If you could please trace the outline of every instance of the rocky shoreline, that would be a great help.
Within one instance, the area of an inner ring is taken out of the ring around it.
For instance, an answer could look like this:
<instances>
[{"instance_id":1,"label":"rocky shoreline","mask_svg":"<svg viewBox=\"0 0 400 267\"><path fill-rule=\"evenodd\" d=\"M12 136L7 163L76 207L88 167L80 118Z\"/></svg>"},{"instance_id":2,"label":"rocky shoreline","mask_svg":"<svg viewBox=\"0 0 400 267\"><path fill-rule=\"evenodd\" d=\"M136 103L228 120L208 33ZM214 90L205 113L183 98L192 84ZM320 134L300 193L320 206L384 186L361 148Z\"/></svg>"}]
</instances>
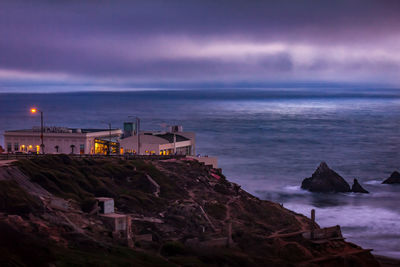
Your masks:
<instances>
[{"instance_id":1,"label":"rocky shoreline","mask_svg":"<svg viewBox=\"0 0 400 267\"><path fill-rule=\"evenodd\" d=\"M325 162L321 162L317 169L312 175L312 176L303 180L301 186L302 189L307 190L311 192L328 193L348 193L346 192L361 193L368 194L369 192L363 188L356 178L354 178L352 187L347 183L345 179L336 172L329 168ZM382 184L400 184L400 172L394 171L391 176L382 182Z\"/></svg>"},{"instance_id":2,"label":"rocky shoreline","mask_svg":"<svg viewBox=\"0 0 400 267\"><path fill-rule=\"evenodd\" d=\"M380 266L370 252L341 238L340 228L322 229L309 218L286 209L276 203L261 200L242 190L239 185L229 182L219 170L208 167L194 160L167 160L73 159L64 155L59 155L19 161L0 167L0 188L2 188L0 202L0 257L4 263L15 262L21 265L50 265L60 266L86 264L107 266L111 265L170 266L294 266ZM132 223L131 235L118 236L100 218L97 210L93 208L97 197L105 197L114 199L117 214L129 216ZM16 243L21 243L18 247L12 246Z\"/></svg>"}]
</instances>

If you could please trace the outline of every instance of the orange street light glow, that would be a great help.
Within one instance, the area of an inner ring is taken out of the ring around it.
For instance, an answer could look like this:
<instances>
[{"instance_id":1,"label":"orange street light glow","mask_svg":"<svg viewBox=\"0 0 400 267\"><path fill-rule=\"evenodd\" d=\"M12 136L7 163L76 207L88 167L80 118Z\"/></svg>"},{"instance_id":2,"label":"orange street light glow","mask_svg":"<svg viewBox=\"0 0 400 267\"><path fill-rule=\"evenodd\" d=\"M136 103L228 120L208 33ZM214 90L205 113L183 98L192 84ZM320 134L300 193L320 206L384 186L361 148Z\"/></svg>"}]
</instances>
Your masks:
<instances>
[{"instance_id":1,"label":"orange street light glow","mask_svg":"<svg viewBox=\"0 0 400 267\"><path fill-rule=\"evenodd\" d=\"M37 111L37 109L36 108L32 108L31 111L31 113L36 113Z\"/></svg>"}]
</instances>

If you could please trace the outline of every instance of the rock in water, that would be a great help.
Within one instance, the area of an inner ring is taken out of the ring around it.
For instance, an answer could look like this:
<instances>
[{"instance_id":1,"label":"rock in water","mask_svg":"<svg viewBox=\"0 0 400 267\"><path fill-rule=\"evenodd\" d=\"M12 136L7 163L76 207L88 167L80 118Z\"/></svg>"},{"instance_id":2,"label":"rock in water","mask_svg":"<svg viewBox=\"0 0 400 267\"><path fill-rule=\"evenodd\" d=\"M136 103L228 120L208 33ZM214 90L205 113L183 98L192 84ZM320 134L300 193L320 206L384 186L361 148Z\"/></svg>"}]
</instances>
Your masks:
<instances>
[{"instance_id":1,"label":"rock in water","mask_svg":"<svg viewBox=\"0 0 400 267\"><path fill-rule=\"evenodd\" d=\"M304 179L300 188L308 190L312 192L350 192L350 185L338 174L335 171L331 170L325 162L321 162L321 163L317 169L313 174L312 177Z\"/></svg>"},{"instance_id":2,"label":"rock in water","mask_svg":"<svg viewBox=\"0 0 400 267\"><path fill-rule=\"evenodd\" d=\"M398 171L394 171L389 178L387 178L384 182L383 180L383 184L400 184L400 173Z\"/></svg>"},{"instance_id":3,"label":"rock in water","mask_svg":"<svg viewBox=\"0 0 400 267\"><path fill-rule=\"evenodd\" d=\"M370 193L362 187L359 183L357 179L354 179L353 185L351 189L352 192L359 193Z\"/></svg>"}]
</instances>

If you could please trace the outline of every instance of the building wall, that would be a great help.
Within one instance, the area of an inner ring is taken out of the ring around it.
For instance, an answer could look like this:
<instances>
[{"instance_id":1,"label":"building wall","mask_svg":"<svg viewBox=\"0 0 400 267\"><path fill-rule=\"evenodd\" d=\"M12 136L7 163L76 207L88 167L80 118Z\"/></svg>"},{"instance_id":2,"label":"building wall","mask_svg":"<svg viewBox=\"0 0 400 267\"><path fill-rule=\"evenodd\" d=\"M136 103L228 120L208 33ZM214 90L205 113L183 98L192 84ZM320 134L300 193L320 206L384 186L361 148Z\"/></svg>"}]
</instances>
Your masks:
<instances>
[{"instance_id":1,"label":"building wall","mask_svg":"<svg viewBox=\"0 0 400 267\"><path fill-rule=\"evenodd\" d=\"M145 135L141 134L140 137L140 153L138 150L138 137L139 136L135 135L122 139L120 139L120 147L123 149L124 153L145 154L147 150L149 152L146 154L152 154L150 153L154 152L154 154L159 154L159 145L162 141L161 138L149 135Z\"/></svg>"},{"instance_id":2,"label":"building wall","mask_svg":"<svg viewBox=\"0 0 400 267\"><path fill-rule=\"evenodd\" d=\"M116 213L112 214L100 214L100 216L99 216L103 221L110 229L110 230L114 232L117 231L126 231L127 229L127 219L128 215L114 214Z\"/></svg>"},{"instance_id":3,"label":"building wall","mask_svg":"<svg viewBox=\"0 0 400 267\"><path fill-rule=\"evenodd\" d=\"M103 206L103 213L105 214L114 213L114 201L113 199L109 199L109 200L102 201L98 204Z\"/></svg>"},{"instance_id":4,"label":"building wall","mask_svg":"<svg viewBox=\"0 0 400 267\"><path fill-rule=\"evenodd\" d=\"M183 141L174 143L169 143L166 139L162 138L152 135L148 135L140 134L140 154L153 154L160 155L160 150L162 153L167 152L167 154L174 154L174 146L176 149L178 154L186 154L186 150L191 156L194 152L194 144L192 140ZM126 138L120 139L120 145L123 149L124 153L134 153L138 154L138 139L137 134Z\"/></svg>"},{"instance_id":5,"label":"building wall","mask_svg":"<svg viewBox=\"0 0 400 267\"><path fill-rule=\"evenodd\" d=\"M75 145L73 150L74 154L79 154L81 145L83 145L84 153L89 153L90 145L90 140L86 140L85 136L76 136L72 137L62 136L44 136L43 142L45 146L44 149L45 153L61 153L68 154L72 153L71 145ZM41 142L40 135L36 136L9 136L5 135L5 140L6 148L10 142L12 148L11 152L21 151L24 152L31 152L36 153L40 151L40 146ZM58 152L56 147L56 146L58 146Z\"/></svg>"},{"instance_id":6,"label":"building wall","mask_svg":"<svg viewBox=\"0 0 400 267\"><path fill-rule=\"evenodd\" d=\"M83 151L83 154L90 154L94 153L94 142L95 138L104 138L108 137L109 133L107 130L102 132L86 133L44 133L43 142L45 146L44 149L45 153L54 154L60 153L65 154L75 154L79 154ZM6 132L4 135L5 149L7 153L7 148L11 144L11 152L21 151L26 152L38 153L40 150L41 139L40 138L40 132L31 132L18 131L14 132ZM116 130L111 133L115 136L120 134L121 130ZM75 147L72 149L71 144Z\"/></svg>"},{"instance_id":7,"label":"building wall","mask_svg":"<svg viewBox=\"0 0 400 267\"><path fill-rule=\"evenodd\" d=\"M195 138L196 134L193 132L179 132L178 134L183 136L189 139L190 139L191 143L191 155L196 155L196 136Z\"/></svg>"}]
</instances>

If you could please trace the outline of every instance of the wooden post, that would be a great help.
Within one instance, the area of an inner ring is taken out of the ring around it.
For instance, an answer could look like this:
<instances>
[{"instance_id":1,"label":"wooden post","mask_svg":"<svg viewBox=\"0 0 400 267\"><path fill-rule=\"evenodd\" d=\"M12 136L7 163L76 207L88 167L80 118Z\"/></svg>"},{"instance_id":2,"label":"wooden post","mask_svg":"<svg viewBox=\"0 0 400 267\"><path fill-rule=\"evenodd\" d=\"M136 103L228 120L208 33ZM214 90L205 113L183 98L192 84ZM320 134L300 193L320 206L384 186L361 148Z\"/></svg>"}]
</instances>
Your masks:
<instances>
[{"instance_id":1,"label":"wooden post","mask_svg":"<svg viewBox=\"0 0 400 267\"><path fill-rule=\"evenodd\" d=\"M128 247L132 248L134 247L134 243L132 239L132 223L130 215L127 215L126 222L126 236Z\"/></svg>"},{"instance_id":2,"label":"wooden post","mask_svg":"<svg viewBox=\"0 0 400 267\"><path fill-rule=\"evenodd\" d=\"M311 211L311 231L310 238L313 239L314 239L314 235L315 221L315 211L313 208Z\"/></svg>"}]
</instances>

